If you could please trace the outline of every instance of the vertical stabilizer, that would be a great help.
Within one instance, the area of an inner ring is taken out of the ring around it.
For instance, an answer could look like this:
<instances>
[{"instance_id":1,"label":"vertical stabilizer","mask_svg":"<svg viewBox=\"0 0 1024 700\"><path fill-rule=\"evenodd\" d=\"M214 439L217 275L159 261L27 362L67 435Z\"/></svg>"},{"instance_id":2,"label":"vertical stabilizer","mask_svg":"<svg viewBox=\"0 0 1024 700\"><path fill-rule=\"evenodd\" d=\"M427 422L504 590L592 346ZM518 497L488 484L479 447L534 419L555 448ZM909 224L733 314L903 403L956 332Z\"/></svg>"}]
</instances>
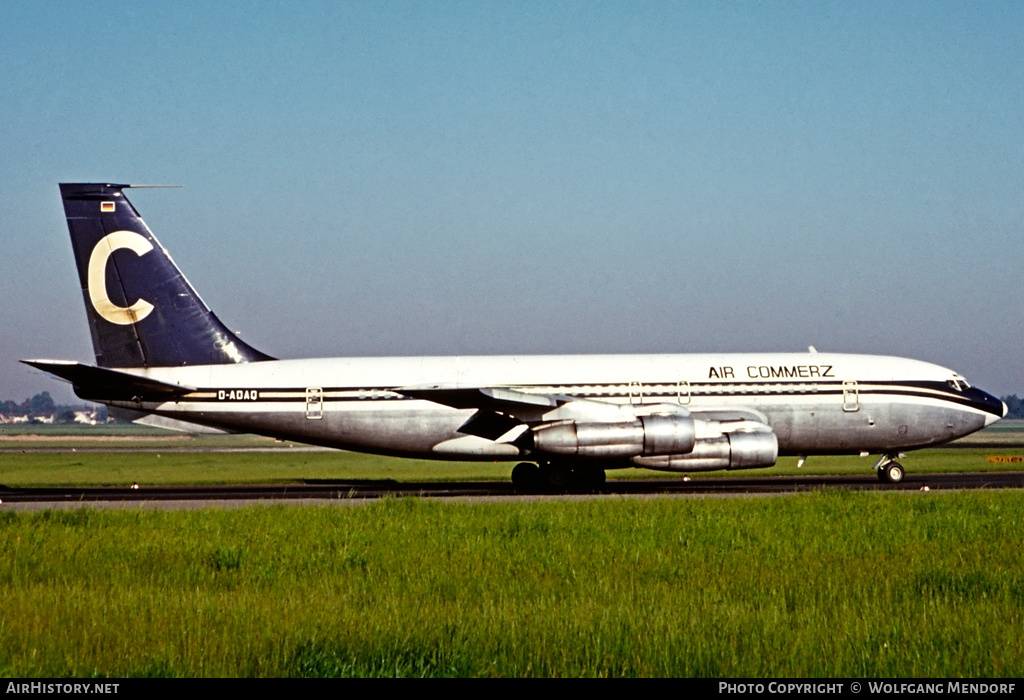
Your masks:
<instances>
[{"instance_id":1,"label":"vertical stabilizer","mask_svg":"<svg viewBox=\"0 0 1024 700\"><path fill-rule=\"evenodd\" d=\"M153 235L122 191L129 185L107 184L61 184L60 188L83 292L97 363L101 367L151 367L238 363L273 359L248 345L227 329L204 303Z\"/></svg>"}]
</instances>

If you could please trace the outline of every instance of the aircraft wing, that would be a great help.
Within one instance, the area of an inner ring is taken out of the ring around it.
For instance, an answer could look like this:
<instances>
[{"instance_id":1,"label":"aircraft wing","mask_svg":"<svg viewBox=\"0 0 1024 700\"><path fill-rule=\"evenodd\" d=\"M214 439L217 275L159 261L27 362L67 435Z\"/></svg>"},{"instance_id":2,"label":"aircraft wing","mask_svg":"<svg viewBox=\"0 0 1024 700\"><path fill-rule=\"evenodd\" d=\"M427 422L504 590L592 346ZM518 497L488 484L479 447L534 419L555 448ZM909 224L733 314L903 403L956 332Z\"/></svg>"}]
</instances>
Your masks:
<instances>
[{"instance_id":1,"label":"aircraft wing","mask_svg":"<svg viewBox=\"0 0 1024 700\"><path fill-rule=\"evenodd\" d=\"M74 385L76 395L87 400L109 400L138 401L144 398L151 400L167 400L197 390L193 387L171 384L125 372L83 364L75 361L51 360L22 360L21 362L70 382Z\"/></svg>"},{"instance_id":2,"label":"aircraft wing","mask_svg":"<svg viewBox=\"0 0 1024 700\"><path fill-rule=\"evenodd\" d=\"M568 403L575 401L572 397L542 394L533 394L506 388L470 387L471 388L437 385L406 387L398 389L398 393L415 398L427 400L454 408L464 409L473 408L521 416L525 420L541 415Z\"/></svg>"},{"instance_id":3,"label":"aircraft wing","mask_svg":"<svg viewBox=\"0 0 1024 700\"><path fill-rule=\"evenodd\" d=\"M459 432L500 442L504 435L513 438L519 435L528 424L543 421L544 416L574 401L569 397L527 393L506 388L464 387L429 385L430 386L405 387L397 390L400 394L460 409L478 409L460 428Z\"/></svg>"},{"instance_id":4,"label":"aircraft wing","mask_svg":"<svg viewBox=\"0 0 1024 700\"><path fill-rule=\"evenodd\" d=\"M498 442L517 442L528 431L534 434L574 423L583 423L612 440L612 432L627 424L638 426L638 430L649 431L668 430L677 433L680 425L696 439L723 439L724 434L741 433L771 434L766 416L757 410L731 407L693 412L678 404L668 403L646 404L623 404L565 395L529 393L514 389L498 387L472 387L431 385L396 389L398 393L460 409L476 409L475 413L457 430L462 433L481 437Z\"/></svg>"},{"instance_id":5,"label":"aircraft wing","mask_svg":"<svg viewBox=\"0 0 1024 700\"><path fill-rule=\"evenodd\" d=\"M397 392L410 397L422 399L459 409L476 409L476 413L459 428L459 432L498 441L507 441L512 430L519 426L535 427L575 421L593 423L617 423L636 419L638 415L655 413L688 416L689 412L685 407L669 404L646 404L642 406L625 405L565 395L529 393L504 387L464 387L432 385L400 388Z\"/></svg>"}]
</instances>

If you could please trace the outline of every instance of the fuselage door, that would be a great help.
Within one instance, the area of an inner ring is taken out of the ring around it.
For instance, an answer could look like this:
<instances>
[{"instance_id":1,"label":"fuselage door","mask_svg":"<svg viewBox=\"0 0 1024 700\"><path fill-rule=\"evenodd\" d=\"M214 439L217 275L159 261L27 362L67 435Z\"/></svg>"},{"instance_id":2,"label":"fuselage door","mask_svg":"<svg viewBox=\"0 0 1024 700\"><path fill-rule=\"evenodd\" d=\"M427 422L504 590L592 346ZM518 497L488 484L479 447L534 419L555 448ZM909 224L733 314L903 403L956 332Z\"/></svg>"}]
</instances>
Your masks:
<instances>
[{"instance_id":1,"label":"fuselage door","mask_svg":"<svg viewBox=\"0 0 1024 700\"><path fill-rule=\"evenodd\" d=\"M859 395L858 386L856 381L843 381L843 410L846 412L855 412L859 410Z\"/></svg>"},{"instance_id":2,"label":"fuselage door","mask_svg":"<svg viewBox=\"0 0 1024 700\"><path fill-rule=\"evenodd\" d=\"M306 389L306 399L305 403L306 409L306 419L317 420L322 419L323 415L323 390L319 387L310 387Z\"/></svg>"},{"instance_id":3,"label":"fuselage door","mask_svg":"<svg viewBox=\"0 0 1024 700\"><path fill-rule=\"evenodd\" d=\"M689 405L691 398L691 392L690 385L688 381L683 380L678 382L678 402L682 405Z\"/></svg>"},{"instance_id":4,"label":"fuselage door","mask_svg":"<svg viewBox=\"0 0 1024 700\"><path fill-rule=\"evenodd\" d=\"M631 382L629 385L629 399L631 404L641 404L643 401L643 390L642 385L638 382Z\"/></svg>"}]
</instances>

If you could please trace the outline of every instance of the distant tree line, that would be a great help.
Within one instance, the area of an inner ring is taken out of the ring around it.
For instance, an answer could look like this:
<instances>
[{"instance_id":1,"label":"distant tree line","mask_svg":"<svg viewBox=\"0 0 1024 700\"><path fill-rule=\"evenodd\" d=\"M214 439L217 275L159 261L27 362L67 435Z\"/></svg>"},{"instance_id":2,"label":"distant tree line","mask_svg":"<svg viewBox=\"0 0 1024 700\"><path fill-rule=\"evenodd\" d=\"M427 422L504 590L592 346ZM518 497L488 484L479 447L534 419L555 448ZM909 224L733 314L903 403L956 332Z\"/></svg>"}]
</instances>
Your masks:
<instances>
[{"instance_id":1,"label":"distant tree line","mask_svg":"<svg viewBox=\"0 0 1024 700\"><path fill-rule=\"evenodd\" d=\"M1015 395L1011 395L1002 397L1002 401L1007 405L1008 411L1007 418L1024 419L1024 399L1019 398Z\"/></svg>"},{"instance_id":2,"label":"distant tree line","mask_svg":"<svg viewBox=\"0 0 1024 700\"><path fill-rule=\"evenodd\" d=\"M26 416L37 417L42 416L53 417L54 422L74 422L76 412L89 411L97 408L97 418L102 421L106 420L107 414L105 405L97 407L92 404L66 405L57 405L48 391L43 391L20 403L10 400L0 401L0 415L9 417L18 416Z\"/></svg>"},{"instance_id":3,"label":"distant tree line","mask_svg":"<svg viewBox=\"0 0 1024 700\"><path fill-rule=\"evenodd\" d=\"M0 402L0 413L11 415L54 414L58 409L49 392L45 391L30 398L19 404L10 400Z\"/></svg>"}]
</instances>

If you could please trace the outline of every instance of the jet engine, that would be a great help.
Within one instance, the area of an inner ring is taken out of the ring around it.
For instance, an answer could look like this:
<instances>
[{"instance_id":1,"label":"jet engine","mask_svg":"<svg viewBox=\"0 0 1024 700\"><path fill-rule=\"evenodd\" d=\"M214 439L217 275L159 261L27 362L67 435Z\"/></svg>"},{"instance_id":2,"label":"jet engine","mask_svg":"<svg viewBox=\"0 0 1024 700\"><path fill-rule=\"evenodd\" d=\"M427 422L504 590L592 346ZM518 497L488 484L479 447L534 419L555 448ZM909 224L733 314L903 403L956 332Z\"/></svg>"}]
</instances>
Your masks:
<instances>
[{"instance_id":1,"label":"jet engine","mask_svg":"<svg viewBox=\"0 0 1024 700\"><path fill-rule=\"evenodd\" d=\"M645 456L685 454L693 450L696 442L695 422L691 416L663 415L650 415L623 422L569 422L537 427L532 432L534 449L547 454L591 458L612 459Z\"/></svg>"},{"instance_id":2,"label":"jet engine","mask_svg":"<svg viewBox=\"0 0 1024 700\"><path fill-rule=\"evenodd\" d=\"M631 461L637 466L652 469L670 471L709 471L725 469L763 468L773 466L778 459L778 441L776 435L769 430L746 432L727 432L717 437L697 440L694 449L690 453L655 456L634 456Z\"/></svg>"},{"instance_id":3,"label":"jet engine","mask_svg":"<svg viewBox=\"0 0 1024 700\"><path fill-rule=\"evenodd\" d=\"M532 449L545 454L590 459L628 459L638 467L671 471L704 471L768 467L774 465L778 457L778 441L776 435L765 425L750 421L716 421L678 415L648 415L622 422L566 422L537 426L528 434L532 439Z\"/></svg>"}]
</instances>

